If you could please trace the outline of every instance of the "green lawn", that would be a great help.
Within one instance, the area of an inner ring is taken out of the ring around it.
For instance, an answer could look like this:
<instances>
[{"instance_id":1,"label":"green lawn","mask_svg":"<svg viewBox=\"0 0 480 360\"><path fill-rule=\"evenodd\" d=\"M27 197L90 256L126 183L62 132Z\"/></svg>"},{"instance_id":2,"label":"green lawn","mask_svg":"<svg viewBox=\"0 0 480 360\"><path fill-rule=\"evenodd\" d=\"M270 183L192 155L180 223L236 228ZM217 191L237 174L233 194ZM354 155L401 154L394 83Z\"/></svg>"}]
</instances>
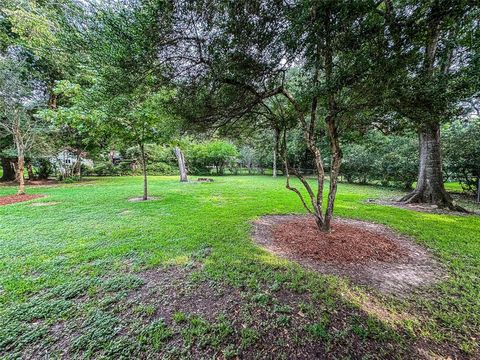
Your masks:
<instances>
[{"instance_id":1,"label":"green lawn","mask_svg":"<svg viewBox=\"0 0 480 360\"><path fill-rule=\"evenodd\" d=\"M0 207L0 357L60 357L113 358L154 357L176 358L225 357L307 358L306 354L330 358L420 358L435 354L472 358L479 355L480 311L480 216L437 215L362 203L366 198L394 196L394 191L375 187L340 184L336 215L382 223L411 236L432 250L448 268L449 278L430 289L403 297L384 295L333 276L322 276L270 255L253 244L249 238L250 221L264 214L303 213L296 195L284 189L284 179L240 176L215 178L215 183L178 183L176 177L151 177L149 192L159 200L147 202L127 202L128 198L141 194L141 179L137 177L102 178L79 184L30 188L28 192L46 194L47 198ZM0 195L15 194L15 187L0 187ZM34 202L59 202L53 206L29 206Z\"/></svg>"}]
</instances>

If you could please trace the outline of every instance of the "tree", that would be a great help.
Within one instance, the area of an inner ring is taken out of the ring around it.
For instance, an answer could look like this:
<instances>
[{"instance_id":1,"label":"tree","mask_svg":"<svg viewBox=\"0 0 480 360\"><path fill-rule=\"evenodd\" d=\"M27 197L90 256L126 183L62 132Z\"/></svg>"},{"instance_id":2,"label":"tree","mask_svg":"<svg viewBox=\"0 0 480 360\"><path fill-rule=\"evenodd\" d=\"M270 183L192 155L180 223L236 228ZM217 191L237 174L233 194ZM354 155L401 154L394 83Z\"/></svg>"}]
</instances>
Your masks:
<instances>
[{"instance_id":1,"label":"tree","mask_svg":"<svg viewBox=\"0 0 480 360\"><path fill-rule=\"evenodd\" d=\"M374 3L369 1L347 2L325 2L303 1L287 4L271 1L251 4L216 1L196 5L200 10L188 19L192 22L202 22L192 27L187 36L193 38L188 54L192 58L192 46L197 51L195 61L187 62L188 67L198 65L193 87L198 99L191 104L197 107L197 117L209 122L234 121L249 119L262 108L270 108L269 99L280 96L285 99L303 133L305 144L312 158L317 178L316 190L290 162L286 153L287 128L283 126L282 151L287 178L287 188L295 192L308 212L314 216L320 231L330 231L342 154L340 143L341 130L354 122L356 114L365 104L360 100L377 58L377 45L383 22ZM326 173L324 157L318 145L322 136L328 138L330 153L329 176L330 180L326 207L323 202ZM307 198L290 182L290 174L297 176L307 193ZM199 85L209 90L199 91ZM272 119L277 117L272 110Z\"/></svg>"},{"instance_id":2,"label":"tree","mask_svg":"<svg viewBox=\"0 0 480 360\"><path fill-rule=\"evenodd\" d=\"M0 156L2 168L2 176L0 179L0 181L14 181L16 177L15 174L15 169L13 165L13 161L12 160L13 154L11 154L11 147L13 147L13 140L11 136L0 138Z\"/></svg>"},{"instance_id":3,"label":"tree","mask_svg":"<svg viewBox=\"0 0 480 360\"><path fill-rule=\"evenodd\" d=\"M86 151L91 155L99 151L100 144L107 144L109 135L104 122L106 117L102 110L90 106L91 91L87 82L83 81L85 85L76 84L66 80L61 80L56 83L52 93L56 98L56 105L40 112L39 116L50 123L54 129L51 136L56 145L57 153L66 149L76 154L76 161L72 165L71 172L64 174L67 177L74 175L81 177L81 157Z\"/></svg>"},{"instance_id":4,"label":"tree","mask_svg":"<svg viewBox=\"0 0 480 360\"><path fill-rule=\"evenodd\" d=\"M228 142L220 140L214 140L206 143L204 148L205 158L206 162L213 165L215 167L217 174L223 174L225 166L238 156L238 152L236 146Z\"/></svg>"},{"instance_id":5,"label":"tree","mask_svg":"<svg viewBox=\"0 0 480 360\"><path fill-rule=\"evenodd\" d=\"M161 48L158 44L168 38L171 9L169 3L161 1L156 2L131 0L120 3L115 1L98 3L79 4L69 24L72 36L68 44L75 42L75 50L86 55L87 61L85 67L93 80L83 99L83 108L95 109L101 113L102 126L108 127L112 136L126 145L137 145L140 153L143 177L143 199L148 200L146 144L154 142L166 143L176 129L177 119L168 112L168 103L174 94L174 90L170 87L163 74L165 70L158 56ZM75 17L78 13L83 14L81 19Z\"/></svg>"},{"instance_id":6,"label":"tree","mask_svg":"<svg viewBox=\"0 0 480 360\"><path fill-rule=\"evenodd\" d=\"M460 181L465 190L477 193L477 202L480 198L480 120L478 117L463 121L459 120L447 125L442 129L443 150L445 159L446 169L452 178Z\"/></svg>"},{"instance_id":7,"label":"tree","mask_svg":"<svg viewBox=\"0 0 480 360\"><path fill-rule=\"evenodd\" d=\"M40 129L39 125L39 121L34 115L35 110L44 103L44 97L42 93L42 84L29 77L28 68L24 60L15 50L11 50L12 52L0 58L0 114L1 118L0 127L5 135L12 136L17 158L16 177L19 183L18 194L25 194L25 183L24 176L25 158L26 154L31 148Z\"/></svg>"},{"instance_id":8,"label":"tree","mask_svg":"<svg viewBox=\"0 0 480 360\"><path fill-rule=\"evenodd\" d=\"M450 121L460 114L462 110L460 104L478 92L479 70L478 49L479 51L478 6L472 1L429 0L421 3L408 1L385 1L382 11L386 19L385 39L386 58L385 65L381 68L378 89L381 93L378 98L387 99L392 108L411 123L418 133L420 159L416 189L401 200L408 203L424 202L455 210L463 210L454 204L443 183L440 135L441 124Z\"/></svg>"}]
</instances>

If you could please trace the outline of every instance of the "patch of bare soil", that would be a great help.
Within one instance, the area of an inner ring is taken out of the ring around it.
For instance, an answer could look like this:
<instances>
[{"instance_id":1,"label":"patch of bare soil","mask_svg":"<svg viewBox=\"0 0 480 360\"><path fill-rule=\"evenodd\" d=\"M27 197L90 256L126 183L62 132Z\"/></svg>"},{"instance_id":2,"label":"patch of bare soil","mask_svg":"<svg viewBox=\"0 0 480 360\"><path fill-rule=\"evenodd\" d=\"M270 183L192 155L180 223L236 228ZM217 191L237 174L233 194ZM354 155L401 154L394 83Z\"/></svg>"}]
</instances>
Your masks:
<instances>
[{"instance_id":1,"label":"patch of bare soil","mask_svg":"<svg viewBox=\"0 0 480 360\"><path fill-rule=\"evenodd\" d=\"M382 205L400 208L414 211L435 214L442 214L459 216L480 215L477 211L467 213L454 211L447 209L440 208L436 205L417 203L408 204L392 200L369 199L365 202L368 204L373 204Z\"/></svg>"},{"instance_id":2,"label":"patch of bare soil","mask_svg":"<svg viewBox=\"0 0 480 360\"><path fill-rule=\"evenodd\" d=\"M143 285L112 301L102 303L102 311L114 313L122 325L114 329L116 340L131 338L138 344L138 331L146 328L155 321L162 319L172 334L162 343L160 348L138 347L131 352L128 348L122 349L125 358L155 359L168 358L202 359L206 358L219 359L227 358L223 350L227 348L236 350L235 359L311 359L366 358L383 359L404 358L427 359L433 358L417 351L415 343L406 348L390 341L379 341L372 337L362 337L352 331L352 324L366 323L371 318L370 311L361 310L366 306L356 307L345 306L341 300L336 302L335 311L327 311L325 304L313 299L311 294L281 287L275 290L264 286L252 291L245 287L235 288L227 284L192 275L199 275L203 264L196 263L183 267L158 267L134 274L142 280ZM22 352L23 358L34 359L44 358L46 354L56 354L62 358L74 358L80 356L72 346L75 340L90 330L83 317L59 322L48 329L51 341L36 345L30 345ZM377 325L386 332L390 330L390 322ZM421 347L432 354L431 344L425 343ZM452 349L442 349L441 354L456 354ZM93 294L103 301L108 298L104 293ZM189 321L193 315L204 320L194 322ZM174 316L181 313L186 316L182 321ZM93 352L93 357L100 358L101 352ZM319 337L312 335L312 329L317 329ZM224 325L218 326L220 318L224 318Z\"/></svg>"},{"instance_id":3,"label":"patch of bare soil","mask_svg":"<svg viewBox=\"0 0 480 360\"><path fill-rule=\"evenodd\" d=\"M271 252L283 257L297 262L325 274L332 274L347 277L356 283L373 287L383 292L403 295L418 287L428 286L445 277L445 273L429 252L409 238L395 233L383 225L348 219L336 219L333 224L331 233L327 234L318 231L313 218L304 216L285 215L287 216L265 216L254 222L253 240Z\"/></svg>"},{"instance_id":4,"label":"patch of bare soil","mask_svg":"<svg viewBox=\"0 0 480 360\"><path fill-rule=\"evenodd\" d=\"M129 198L128 201L131 202L137 202L148 201L157 200L160 198L156 197L147 197L147 200L144 200L143 197L132 197L134 198Z\"/></svg>"},{"instance_id":5,"label":"patch of bare soil","mask_svg":"<svg viewBox=\"0 0 480 360\"><path fill-rule=\"evenodd\" d=\"M1 196L0 199L0 206L2 206L16 203L21 202L29 201L30 200L44 197L44 195L32 194L25 194L23 195L13 195Z\"/></svg>"},{"instance_id":6,"label":"patch of bare soil","mask_svg":"<svg viewBox=\"0 0 480 360\"><path fill-rule=\"evenodd\" d=\"M56 180L52 179L32 180L27 180L29 179L25 180L25 184L29 186L46 186L57 185L60 183ZM3 186L18 186L18 182L12 181L7 181L5 182L1 182L0 185Z\"/></svg>"},{"instance_id":7,"label":"patch of bare soil","mask_svg":"<svg viewBox=\"0 0 480 360\"><path fill-rule=\"evenodd\" d=\"M30 204L30 206L36 207L53 206L61 203L59 202L51 201L49 202L37 202Z\"/></svg>"},{"instance_id":8,"label":"patch of bare soil","mask_svg":"<svg viewBox=\"0 0 480 360\"><path fill-rule=\"evenodd\" d=\"M26 183L27 185L36 186L57 185L56 184L60 183L56 180L52 179L44 179L40 180L27 180Z\"/></svg>"}]
</instances>

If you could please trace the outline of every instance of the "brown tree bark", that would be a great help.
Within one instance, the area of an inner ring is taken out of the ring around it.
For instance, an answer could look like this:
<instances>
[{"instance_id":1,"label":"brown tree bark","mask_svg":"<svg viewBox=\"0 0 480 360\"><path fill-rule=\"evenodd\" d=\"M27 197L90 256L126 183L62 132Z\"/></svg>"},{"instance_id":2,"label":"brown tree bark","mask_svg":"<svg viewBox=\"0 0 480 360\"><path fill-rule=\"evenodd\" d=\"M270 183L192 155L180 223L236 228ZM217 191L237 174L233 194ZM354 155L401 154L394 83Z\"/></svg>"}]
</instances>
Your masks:
<instances>
[{"instance_id":1,"label":"brown tree bark","mask_svg":"<svg viewBox=\"0 0 480 360\"><path fill-rule=\"evenodd\" d=\"M454 203L452 198L445 189L443 181L440 135L440 124L437 120L429 121L424 120L421 124L418 129L420 155L419 168L417 183L415 190L401 199L400 201L407 203L425 203L435 205L439 207L459 211L466 212L466 210ZM432 15L429 22L429 28L426 40L425 52L423 66L423 71L426 77L432 77L435 71L436 59L440 36L442 18L435 7L432 11ZM449 72L450 61L446 61L444 66L436 70L446 74Z\"/></svg>"},{"instance_id":2,"label":"brown tree bark","mask_svg":"<svg viewBox=\"0 0 480 360\"><path fill-rule=\"evenodd\" d=\"M82 151L79 149L77 149L77 155L75 167L76 169L76 174L80 179L81 177L81 155Z\"/></svg>"},{"instance_id":3,"label":"brown tree bark","mask_svg":"<svg viewBox=\"0 0 480 360\"><path fill-rule=\"evenodd\" d=\"M184 155L180 148L175 146L174 150L178 163L180 175L180 182L188 182L187 172Z\"/></svg>"},{"instance_id":4,"label":"brown tree bark","mask_svg":"<svg viewBox=\"0 0 480 360\"><path fill-rule=\"evenodd\" d=\"M34 180L34 175L32 166L30 161L28 160L24 162L27 170L28 175L28 179L30 180Z\"/></svg>"},{"instance_id":5,"label":"brown tree bark","mask_svg":"<svg viewBox=\"0 0 480 360\"><path fill-rule=\"evenodd\" d=\"M142 161L143 184L143 201L148 200L148 192L147 173L147 168L145 151L144 144L140 144L140 148Z\"/></svg>"},{"instance_id":6,"label":"brown tree bark","mask_svg":"<svg viewBox=\"0 0 480 360\"><path fill-rule=\"evenodd\" d=\"M24 158L23 154L18 156L17 173L17 177L19 185L18 192L16 194L21 195L25 194L25 189L24 170Z\"/></svg>"},{"instance_id":7,"label":"brown tree bark","mask_svg":"<svg viewBox=\"0 0 480 360\"><path fill-rule=\"evenodd\" d=\"M274 178L277 177L277 165L276 152L276 148L274 148L273 153L273 164L272 175Z\"/></svg>"},{"instance_id":8,"label":"brown tree bark","mask_svg":"<svg viewBox=\"0 0 480 360\"><path fill-rule=\"evenodd\" d=\"M3 157L1 159L2 169L3 171L2 176L0 179L0 181L14 181L16 180L16 176L14 167L11 160L7 158Z\"/></svg>"},{"instance_id":9,"label":"brown tree bark","mask_svg":"<svg viewBox=\"0 0 480 360\"><path fill-rule=\"evenodd\" d=\"M446 208L457 211L466 211L454 203L452 198L445 189L443 181L440 135L440 127L438 123L423 124L418 131L420 156L419 170L417 184L415 190L403 197L400 201L407 203L424 203L436 205L442 208Z\"/></svg>"}]
</instances>

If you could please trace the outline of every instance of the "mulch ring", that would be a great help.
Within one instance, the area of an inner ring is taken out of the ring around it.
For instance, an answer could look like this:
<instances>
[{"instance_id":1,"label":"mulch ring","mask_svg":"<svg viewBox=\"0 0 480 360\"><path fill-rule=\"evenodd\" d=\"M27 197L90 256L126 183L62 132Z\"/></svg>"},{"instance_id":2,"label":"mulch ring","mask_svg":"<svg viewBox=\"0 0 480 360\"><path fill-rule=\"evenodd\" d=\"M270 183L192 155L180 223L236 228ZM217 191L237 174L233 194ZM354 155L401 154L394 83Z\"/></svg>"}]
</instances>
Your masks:
<instances>
[{"instance_id":1,"label":"mulch ring","mask_svg":"<svg viewBox=\"0 0 480 360\"><path fill-rule=\"evenodd\" d=\"M445 277L445 272L429 252L409 238L395 233L383 225L348 219L335 218L330 234L319 232L312 217L289 215L283 216L265 216L254 222L253 238L255 242L275 254L296 262L325 274L331 274L347 277L357 284L370 286L386 293L405 294L418 287L427 286Z\"/></svg>"},{"instance_id":2,"label":"mulch ring","mask_svg":"<svg viewBox=\"0 0 480 360\"><path fill-rule=\"evenodd\" d=\"M135 202L150 201L157 200L160 198L158 197L152 197L148 196L146 200L142 197L136 197L130 198L129 197L128 202Z\"/></svg>"},{"instance_id":3,"label":"mulch ring","mask_svg":"<svg viewBox=\"0 0 480 360\"><path fill-rule=\"evenodd\" d=\"M23 195L14 195L0 196L0 206L2 206L31 200L44 197L44 195L34 194L25 194Z\"/></svg>"}]
</instances>

